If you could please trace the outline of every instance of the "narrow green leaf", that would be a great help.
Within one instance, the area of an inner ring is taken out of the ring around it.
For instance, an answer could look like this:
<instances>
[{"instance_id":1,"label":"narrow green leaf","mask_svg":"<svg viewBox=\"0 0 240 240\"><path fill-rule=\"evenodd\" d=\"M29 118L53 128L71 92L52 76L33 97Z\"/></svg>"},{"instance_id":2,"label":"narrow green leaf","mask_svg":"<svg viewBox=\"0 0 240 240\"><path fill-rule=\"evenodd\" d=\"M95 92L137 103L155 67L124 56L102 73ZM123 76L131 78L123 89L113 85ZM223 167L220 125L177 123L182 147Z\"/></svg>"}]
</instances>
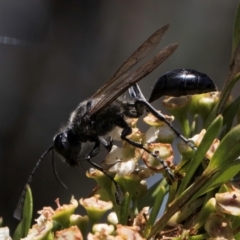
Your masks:
<instances>
[{"instance_id":1,"label":"narrow green leaf","mask_svg":"<svg viewBox=\"0 0 240 240\"><path fill-rule=\"evenodd\" d=\"M201 176L207 180L205 182L194 195L191 200L192 201L203 194L208 192L220 186L231 179L239 172L240 168L240 161L235 159L240 155L240 150L239 146L240 140L240 124L234 128L224 137L213 156L207 168Z\"/></svg>"},{"instance_id":2,"label":"narrow green leaf","mask_svg":"<svg viewBox=\"0 0 240 240\"><path fill-rule=\"evenodd\" d=\"M219 113L221 109L225 104L228 99L229 95L232 90L234 86L240 79L240 73L238 74L236 74L226 85L223 90L221 94L221 96L218 103L211 112L208 117L204 125L204 128L207 128L211 123L217 114L218 113Z\"/></svg>"},{"instance_id":3,"label":"narrow green leaf","mask_svg":"<svg viewBox=\"0 0 240 240\"><path fill-rule=\"evenodd\" d=\"M201 234L190 236L189 235L188 240L204 240L209 239L209 235L206 233L202 234Z\"/></svg>"},{"instance_id":4,"label":"narrow green leaf","mask_svg":"<svg viewBox=\"0 0 240 240\"><path fill-rule=\"evenodd\" d=\"M221 165L222 167L226 161L227 157L229 160L229 157L233 158L236 154L236 150L235 148L240 142L240 125L238 125L235 127L222 139L220 144L214 154L206 170L212 172L212 170L217 168L220 169L221 169ZM233 159L231 160L236 160L234 159Z\"/></svg>"},{"instance_id":5,"label":"narrow green leaf","mask_svg":"<svg viewBox=\"0 0 240 240\"><path fill-rule=\"evenodd\" d=\"M220 171L216 172L209 182L206 183L208 190L211 190L231 180L240 170L240 161L236 160L238 161L235 161L230 165L226 168L222 168Z\"/></svg>"},{"instance_id":6,"label":"narrow green leaf","mask_svg":"<svg viewBox=\"0 0 240 240\"><path fill-rule=\"evenodd\" d=\"M240 161L237 160L235 161L227 167L222 168L210 177L205 183L194 195L191 200L192 201L193 201L200 196L214 189L219 187L223 184L231 180L240 170Z\"/></svg>"},{"instance_id":7,"label":"narrow green leaf","mask_svg":"<svg viewBox=\"0 0 240 240\"><path fill-rule=\"evenodd\" d=\"M180 186L178 191L178 195L182 193L185 190L191 179L195 173L196 170L201 163L206 153L210 147L213 141L217 136L220 130L222 125L223 119L221 115L219 115L212 123L207 130L206 133L203 138L194 155L192 160L189 163L189 164L186 176L184 178Z\"/></svg>"},{"instance_id":8,"label":"narrow green leaf","mask_svg":"<svg viewBox=\"0 0 240 240\"><path fill-rule=\"evenodd\" d=\"M232 49L231 64L234 60L234 57L238 47L240 44L240 5L239 3L235 17L233 29L233 36Z\"/></svg>"},{"instance_id":9,"label":"narrow green leaf","mask_svg":"<svg viewBox=\"0 0 240 240\"><path fill-rule=\"evenodd\" d=\"M233 162L234 161L240 156L240 149L238 145L234 145L236 146L233 146L231 150L227 156L225 158L224 156L224 161L221 166L220 169L225 169L229 167Z\"/></svg>"},{"instance_id":10,"label":"narrow green leaf","mask_svg":"<svg viewBox=\"0 0 240 240\"><path fill-rule=\"evenodd\" d=\"M176 200L174 202L169 205L167 210L160 219L157 220L157 221L152 228L150 233L149 234L148 239L150 239L153 237L164 228L166 224L174 214L185 206L189 201L198 189L200 189L202 185L203 186L207 179L205 176L201 176L189 187L184 192L181 196L182 197L176 198Z\"/></svg>"},{"instance_id":11,"label":"narrow green leaf","mask_svg":"<svg viewBox=\"0 0 240 240\"><path fill-rule=\"evenodd\" d=\"M15 231L13 236L13 240L19 240L19 239L24 237L27 236L29 229L31 225L32 216L33 206L33 202L31 190L29 186L27 184L26 189L26 193L23 210L23 215L22 219L18 225Z\"/></svg>"},{"instance_id":12,"label":"narrow green leaf","mask_svg":"<svg viewBox=\"0 0 240 240\"><path fill-rule=\"evenodd\" d=\"M240 240L240 233L236 233L238 234L234 235L234 239L236 240Z\"/></svg>"},{"instance_id":13,"label":"narrow green leaf","mask_svg":"<svg viewBox=\"0 0 240 240\"><path fill-rule=\"evenodd\" d=\"M155 201L153 207L151 211L150 216L144 231L144 237L147 237L150 232L153 225L156 219L162 205L164 197L166 193L166 189L162 186L161 185L158 189L158 193L155 199Z\"/></svg>"},{"instance_id":14,"label":"narrow green leaf","mask_svg":"<svg viewBox=\"0 0 240 240\"><path fill-rule=\"evenodd\" d=\"M232 229L235 229L240 227L240 216L231 216L233 217L232 220Z\"/></svg>"},{"instance_id":15,"label":"narrow green leaf","mask_svg":"<svg viewBox=\"0 0 240 240\"><path fill-rule=\"evenodd\" d=\"M162 187L167 188L168 186L168 185L165 178L162 178L162 179L153 184L148 190L146 195L144 196L140 199L138 204L138 208L141 209L146 206L153 206L155 199L158 193L159 187Z\"/></svg>"},{"instance_id":16,"label":"narrow green leaf","mask_svg":"<svg viewBox=\"0 0 240 240\"><path fill-rule=\"evenodd\" d=\"M221 134L222 137L220 139L228 133L232 127L233 122L234 118L238 112L238 111L240 104L240 97L239 97L233 101L224 111L223 114L223 118L224 120L223 125L227 125L226 126Z\"/></svg>"},{"instance_id":17,"label":"narrow green leaf","mask_svg":"<svg viewBox=\"0 0 240 240\"><path fill-rule=\"evenodd\" d=\"M129 210L131 199L130 200L130 195L127 191L126 193L121 204L120 219L120 224L125 225L127 224L127 222L129 214Z\"/></svg>"},{"instance_id":18,"label":"narrow green leaf","mask_svg":"<svg viewBox=\"0 0 240 240\"><path fill-rule=\"evenodd\" d=\"M216 202L215 198L211 198L203 205L201 210L194 222L194 226L192 228L194 232L196 232L205 224L206 220L211 213L215 211L216 211L216 205L215 207Z\"/></svg>"},{"instance_id":19,"label":"narrow green leaf","mask_svg":"<svg viewBox=\"0 0 240 240\"><path fill-rule=\"evenodd\" d=\"M189 220L189 218L192 218L196 211L196 209L201 208L204 203L205 198L203 197L197 199L193 202L186 203L175 215L174 214L170 220L169 219L168 225L172 226L183 223L184 222Z\"/></svg>"}]
</instances>

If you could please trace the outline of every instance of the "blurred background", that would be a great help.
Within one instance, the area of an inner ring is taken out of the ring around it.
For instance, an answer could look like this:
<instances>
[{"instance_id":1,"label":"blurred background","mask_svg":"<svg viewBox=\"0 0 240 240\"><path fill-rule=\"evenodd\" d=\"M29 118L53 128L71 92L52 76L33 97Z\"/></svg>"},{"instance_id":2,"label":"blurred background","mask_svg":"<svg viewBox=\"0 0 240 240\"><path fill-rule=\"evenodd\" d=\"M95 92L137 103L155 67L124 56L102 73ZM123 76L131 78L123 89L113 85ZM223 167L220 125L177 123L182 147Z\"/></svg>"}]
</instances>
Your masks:
<instances>
[{"instance_id":1,"label":"blurred background","mask_svg":"<svg viewBox=\"0 0 240 240\"><path fill-rule=\"evenodd\" d=\"M152 1L127 0L84 1L2 0L0 4L0 136L0 214L4 219L4 225L9 225L13 229L18 222L12 216L24 185L31 171L42 153L51 145L53 136L63 124L67 122L70 112L74 110L78 103L92 95L114 72L123 61L145 40L157 29L170 22L170 28L160 45L159 49L171 43L177 42L179 46L176 52L164 63L140 83L143 92L148 96L155 79L168 70L179 68L191 68L207 73L221 89L227 75L231 49L231 38L233 22L238 0L228 1L224 0L212 1L204 0L200 1L196 0L168 1L164 0ZM60 196L60 203L68 203L72 195L78 198L87 196L95 185L94 181L85 177L85 171L90 167L86 164L82 174L77 169L73 169L57 160L60 178L68 185L68 190L63 189L56 181L52 172L50 156L47 156L40 166L35 175L31 186L34 198L34 217L36 218L36 211L45 206L55 206L54 200ZM104 157L98 156L93 160L99 162Z\"/></svg>"}]
</instances>

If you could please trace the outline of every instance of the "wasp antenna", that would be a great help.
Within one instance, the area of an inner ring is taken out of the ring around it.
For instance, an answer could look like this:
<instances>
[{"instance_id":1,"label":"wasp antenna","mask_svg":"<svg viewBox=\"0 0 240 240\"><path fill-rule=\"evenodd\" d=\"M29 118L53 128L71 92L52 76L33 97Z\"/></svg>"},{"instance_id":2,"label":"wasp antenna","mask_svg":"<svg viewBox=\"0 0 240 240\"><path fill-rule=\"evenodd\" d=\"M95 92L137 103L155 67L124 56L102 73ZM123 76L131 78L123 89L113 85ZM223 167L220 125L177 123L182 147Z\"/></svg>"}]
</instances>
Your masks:
<instances>
[{"instance_id":1,"label":"wasp antenna","mask_svg":"<svg viewBox=\"0 0 240 240\"><path fill-rule=\"evenodd\" d=\"M56 167L55 158L54 151L52 151L52 166L54 175L59 184L61 185L66 189L68 189L66 185L62 182L58 175Z\"/></svg>"},{"instance_id":2,"label":"wasp antenna","mask_svg":"<svg viewBox=\"0 0 240 240\"><path fill-rule=\"evenodd\" d=\"M25 199L27 188L30 184L31 184L33 176L36 170L40 164L42 160L49 152L53 150L54 146L52 144L41 156L38 160L28 179L22 192L16 208L14 212L14 218L18 219L16 220L21 220L22 218L23 207Z\"/></svg>"}]
</instances>

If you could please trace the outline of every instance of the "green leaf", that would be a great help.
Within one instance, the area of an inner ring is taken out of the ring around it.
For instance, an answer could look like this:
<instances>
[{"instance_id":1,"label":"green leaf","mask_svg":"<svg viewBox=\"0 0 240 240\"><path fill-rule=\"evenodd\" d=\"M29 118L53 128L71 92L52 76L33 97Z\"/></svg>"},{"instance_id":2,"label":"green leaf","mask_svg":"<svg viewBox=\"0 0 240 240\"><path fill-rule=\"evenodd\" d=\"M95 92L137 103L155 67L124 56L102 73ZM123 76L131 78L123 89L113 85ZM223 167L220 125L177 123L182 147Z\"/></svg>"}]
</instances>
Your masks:
<instances>
[{"instance_id":1,"label":"green leaf","mask_svg":"<svg viewBox=\"0 0 240 240\"><path fill-rule=\"evenodd\" d=\"M223 125L227 125L226 126L221 134L223 136L224 136L229 132L232 127L233 122L234 118L238 112L238 111L240 104L240 97L239 97L235 100L224 110L223 115L224 122ZM220 140L222 138L221 136Z\"/></svg>"},{"instance_id":2,"label":"green leaf","mask_svg":"<svg viewBox=\"0 0 240 240\"><path fill-rule=\"evenodd\" d=\"M232 129L222 140L220 144L212 157L212 158L206 170L206 174L209 170L211 173L213 169L221 169L221 167L225 166L225 162L227 165L228 161L233 161L234 161L238 154L240 154L240 149L239 145L240 141L240 125L238 125Z\"/></svg>"},{"instance_id":3,"label":"green leaf","mask_svg":"<svg viewBox=\"0 0 240 240\"><path fill-rule=\"evenodd\" d=\"M152 228L150 233L149 234L148 239L150 239L153 237L165 227L167 223L173 215L181 209L187 204L191 198L200 187L205 183L207 179L205 176L201 176L187 189L184 192L181 196L181 197L176 198L172 203L168 205L168 208L160 219L158 219Z\"/></svg>"},{"instance_id":4,"label":"green leaf","mask_svg":"<svg viewBox=\"0 0 240 240\"><path fill-rule=\"evenodd\" d=\"M201 210L197 216L194 222L194 226L192 228L194 232L198 232L196 231L201 228L205 223L207 218L208 218L211 213L216 211L216 202L215 198L211 198L202 206Z\"/></svg>"},{"instance_id":5,"label":"green leaf","mask_svg":"<svg viewBox=\"0 0 240 240\"><path fill-rule=\"evenodd\" d=\"M223 168L219 171L214 174L210 181L206 183L208 190L211 190L231 180L240 170L240 161L236 160L230 165L226 168Z\"/></svg>"},{"instance_id":6,"label":"green leaf","mask_svg":"<svg viewBox=\"0 0 240 240\"><path fill-rule=\"evenodd\" d=\"M219 187L223 184L231 180L240 170L240 161L237 160L235 161L227 167L222 168L210 177L205 183L194 195L191 200L192 201L193 201L198 197L214 189Z\"/></svg>"},{"instance_id":7,"label":"green leaf","mask_svg":"<svg viewBox=\"0 0 240 240\"><path fill-rule=\"evenodd\" d=\"M232 216L232 228L235 229L240 227L240 216Z\"/></svg>"},{"instance_id":8,"label":"green leaf","mask_svg":"<svg viewBox=\"0 0 240 240\"><path fill-rule=\"evenodd\" d=\"M156 219L163 202L165 194L166 194L166 190L163 186L159 186L157 196L156 196L154 204L150 214L150 216L144 231L144 237L147 237L150 232L153 225Z\"/></svg>"},{"instance_id":9,"label":"green leaf","mask_svg":"<svg viewBox=\"0 0 240 240\"><path fill-rule=\"evenodd\" d=\"M32 194L29 185L26 185L25 188L26 193L25 198L23 210L23 215L22 219L18 225L13 235L13 240L18 240L26 236L27 236L31 223L32 218L33 204Z\"/></svg>"},{"instance_id":10,"label":"green leaf","mask_svg":"<svg viewBox=\"0 0 240 240\"><path fill-rule=\"evenodd\" d=\"M146 206L153 206L156 197L158 193L159 187L163 186L161 187L167 188L168 186L167 182L166 182L165 178L162 178L162 179L153 184L148 190L146 195L142 197L139 201L138 206L139 209L141 209Z\"/></svg>"},{"instance_id":11,"label":"green leaf","mask_svg":"<svg viewBox=\"0 0 240 240\"><path fill-rule=\"evenodd\" d=\"M218 113L219 113L223 105L224 107L230 93L232 90L234 86L240 79L240 73L238 73L227 83L223 90L221 94L221 96L218 103L211 112L208 117L204 125L204 128L207 128L211 123L217 114Z\"/></svg>"},{"instance_id":12,"label":"green leaf","mask_svg":"<svg viewBox=\"0 0 240 240\"><path fill-rule=\"evenodd\" d=\"M119 221L120 219L120 224L125 225L127 224L127 222L129 214L130 202L131 202L130 195L128 192L126 192L122 202L121 205L120 217Z\"/></svg>"},{"instance_id":13,"label":"green leaf","mask_svg":"<svg viewBox=\"0 0 240 240\"><path fill-rule=\"evenodd\" d=\"M240 125L235 126L223 139L214 154L207 168L204 172L202 177L208 180L203 185L195 194L191 201L195 199L199 196L216 188L217 187L233 178L240 170L240 161L236 161L236 159L240 154L240 150L239 146L240 140Z\"/></svg>"},{"instance_id":14,"label":"green leaf","mask_svg":"<svg viewBox=\"0 0 240 240\"><path fill-rule=\"evenodd\" d=\"M237 48L239 47L240 43L240 5L239 3L235 17L233 29L233 35L232 50L231 63L234 61L234 57L236 54Z\"/></svg>"},{"instance_id":15,"label":"green leaf","mask_svg":"<svg viewBox=\"0 0 240 240\"><path fill-rule=\"evenodd\" d=\"M234 239L236 240L240 240L240 233L236 233L238 234L234 235Z\"/></svg>"},{"instance_id":16,"label":"green leaf","mask_svg":"<svg viewBox=\"0 0 240 240\"><path fill-rule=\"evenodd\" d=\"M212 143L217 136L220 130L222 125L223 119L221 115L219 115L213 122L209 127L206 132L206 133L203 138L194 155L192 160L189 163L189 164L186 176L184 178L180 186L178 191L178 195L182 193L185 190L191 179L194 175L196 170L201 163L204 158L206 153L210 147Z\"/></svg>"}]
</instances>

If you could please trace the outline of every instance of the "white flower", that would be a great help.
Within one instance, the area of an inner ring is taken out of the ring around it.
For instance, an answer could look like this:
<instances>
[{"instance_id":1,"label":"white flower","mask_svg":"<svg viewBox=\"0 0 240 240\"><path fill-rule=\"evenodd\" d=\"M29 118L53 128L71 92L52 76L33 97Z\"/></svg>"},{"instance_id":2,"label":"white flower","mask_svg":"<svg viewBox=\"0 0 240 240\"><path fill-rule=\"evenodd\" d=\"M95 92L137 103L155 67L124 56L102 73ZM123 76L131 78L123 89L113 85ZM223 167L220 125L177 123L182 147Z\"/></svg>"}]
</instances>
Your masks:
<instances>
[{"instance_id":1,"label":"white flower","mask_svg":"<svg viewBox=\"0 0 240 240\"><path fill-rule=\"evenodd\" d=\"M105 160L105 164L109 166L108 168L109 172L115 172L119 174L121 176L123 176L131 174L135 169L137 165L137 163L141 156L140 157L139 151L135 151L135 147L134 149L126 148L120 148L114 145L112 148L111 152L108 155ZM134 153L136 152L137 154Z\"/></svg>"},{"instance_id":2,"label":"white flower","mask_svg":"<svg viewBox=\"0 0 240 240\"><path fill-rule=\"evenodd\" d=\"M9 234L9 228L7 227L1 227L0 230L0 240L11 240L12 239Z\"/></svg>"}]
</instances>

